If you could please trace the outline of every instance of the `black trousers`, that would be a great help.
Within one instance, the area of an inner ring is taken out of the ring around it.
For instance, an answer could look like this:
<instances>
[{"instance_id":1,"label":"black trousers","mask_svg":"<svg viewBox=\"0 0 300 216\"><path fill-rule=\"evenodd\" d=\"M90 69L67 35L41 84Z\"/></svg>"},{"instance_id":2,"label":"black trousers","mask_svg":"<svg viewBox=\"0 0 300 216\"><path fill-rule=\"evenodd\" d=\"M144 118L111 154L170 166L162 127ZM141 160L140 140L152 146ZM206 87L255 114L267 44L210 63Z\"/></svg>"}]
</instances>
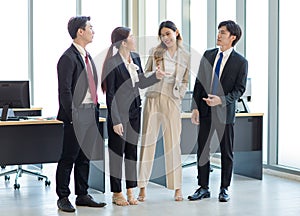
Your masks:
<instances>
[{"instance_id":1,"label":"black trousers","mask_svg":"<svg viewBox=\"0 0 300 216\"><path fill-rule=\"evenodd\" d=\"M233 124L223 124L217 121L212 121L211 118L204 118L200 120L200 124L198 138L197 164L198 172L198 185L204 188L209 188L210 161L210 157L211 147L214 146L213 149L216 150L219 146L221 154L221 187L226 187L230 186L231 179L232 175L233 165L233 145L234 135ZM217 143L217 147L211 143L213 134L216 131L219 143Z\"/></svg>"},{"instance_id":2,"label":"black trousers","mask_svg":"<svg viewBox=\"0 0 300 216\"><path fill-rule=\"evenodd\" d=\"M124 160L125 174L126 184L126 188L133 188L137 186L137 146L140 130L140 118L141 120L140 114L133 118L129 118L129 122L123 124L124 132L123 137L120 136L113 131L113 125L111 120L109 117L107 122L108 136L109 158L110 182L111 192L122 192L122 187L121 183L122 179L122 174L123 162Z\"/></svg>"},{"instance_id":3,"label":"black trousers","mask_svg":"<svg viewBox=\"0 0 300 216\"><path fill-rule=\"evenodd\" d=\"M95 158L95 149L99 149L99 144L102 143L98 140L102 137L99 132L99 114L98 110L94 106L89 108L80 108L73 111L73 124L65 123L64 126L63 149L62 152L61 157L58 163L56 173L56 192L59 198L68 197L71 193L69 188L70 180L70 176L74 165L74 175L75 195L86 195L88 187L89 165L90 159Z\"/></svg>"}]
</instances>

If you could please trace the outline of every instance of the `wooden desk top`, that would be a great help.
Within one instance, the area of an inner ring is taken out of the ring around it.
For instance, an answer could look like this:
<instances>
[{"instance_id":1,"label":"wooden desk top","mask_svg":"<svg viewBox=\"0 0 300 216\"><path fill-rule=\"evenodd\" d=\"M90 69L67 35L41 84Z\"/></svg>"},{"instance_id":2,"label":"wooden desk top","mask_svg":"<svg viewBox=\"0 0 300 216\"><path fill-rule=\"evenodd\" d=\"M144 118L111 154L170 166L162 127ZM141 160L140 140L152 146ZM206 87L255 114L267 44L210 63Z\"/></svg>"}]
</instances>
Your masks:
<instances>
[{"instance_id":1,"label":"wooden desk top","mask_svg":"<svg viewBox=\"0 0 300 216\"><path fill-rule=\"evenodd\" d=\"M15 111L34 111L41 110L44 108L38 107L34 107L30 108L12 108L14 112ZM100 109L107 109L107 106L104 104L100 104Z\"/></svg>"},{"instance_id":2,"label":"wooden desk top","mask_svg":"<svg viewBox=\"0 0 300 216\"><path fill-rule=\"evenodd\" d=\"M37 120L33 119L31 119L29 120L12 121L0 121L0 126L5 126L16 125L14 126L21 125L31 125L48 124L62 124L62 122L58 120L51 120L35 119Z\"/></svg>"},{"instance_id":3,"label":"wooden desk top","mask_svg":"<svg viewBox=\"0 0 300 216\"><path fill-rule=\"evenodd\" d=\"M107 109L107 105L105 104L100 104L100 109Z\"/></svg>"},{"instance_id":4,"label":"wooden desk top","mask_svg":"<svg viewBox=\"0 0 300 216\"><path fill-rule=\"evenodd\" d=\"M265 114L261 113L236 113L236 117L251 117L258 116L262 116Z\"/></svg>"},{"instance_id":5,"label":"wooden desk top","mask_svg":"<svg viewBox=\"0 0 300 216\"><path fill-rule=\"evenodd\" d=\"M13 111L39 111L43 109L40 107L33 107L31 108L12 108Z\"/></svg>"},{"instance_id":6,"label":"wooden desk top","mask_svg":"<svg viewBox=\"0 0 300 216\"><path fill-rule=\"evenodd\" d=\"M49 120L40 118L36 118L36 119L23 120L17 121L0 121L0 126L18 125L30 125L47 124L61 124L64 122L55 119L53 120ZM99 122L105 122L106 120L105 118L101 117L99 117Z\"/></svg>"},{"instance_id":7,"label":"wooden desk top","mask_svg":"<svg viewBox=\"0 0 300 216\"><path fill-rule=\"evenodd\" d=\"M262 116L265 114L261 113L236 113L236 117L251 117L258 116ZM191 113L181 113L181 118L191 118Z\"/></svg>"}]
</instances>

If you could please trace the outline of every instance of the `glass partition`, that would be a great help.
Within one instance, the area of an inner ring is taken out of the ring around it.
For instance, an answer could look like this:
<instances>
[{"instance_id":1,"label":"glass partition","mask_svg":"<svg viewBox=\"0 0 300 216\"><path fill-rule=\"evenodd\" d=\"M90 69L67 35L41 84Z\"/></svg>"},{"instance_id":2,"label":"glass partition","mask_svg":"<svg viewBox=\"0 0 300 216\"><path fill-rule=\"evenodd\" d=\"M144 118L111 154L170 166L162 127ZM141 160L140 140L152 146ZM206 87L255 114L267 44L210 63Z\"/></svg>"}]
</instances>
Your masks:
<instances>
[{"instance_id":1,"label":"glass partition","mask_svg":"<svg viewBox=\"0 0 300 216\"><path fill-rule=\"evenodd\" d=\"M297 113L297 110L291 110L291 107L295 107L298 102L299 84L300 76L299 69L296 65L298 61L298 55L297 38L300 33L299 26L298 28L299 21L295 16L299 12L300 2L296 0L280 0L279 33L279 94L278 99L279 103L278 124L278 164L284 166L300 169L299 144L298 134L299 132L298 122L300 121L300 117Z\"/></svg>"},{"instance_id":2,"label":"glass partition","mask_svg":"<svg viewBox=\"0 0 300 216\"><path fill-rule=\"evenodd\" d=\"M58 108L58 98L57 63L60 57L67 48L71 45L72 41L67 29L67 24L70 18L76 15L76 3L72 0L67 0L63 1L59 0L53 0L49 1L34 1L33 8L33 47L34 83L34 95L35 101L34 106L43 108L43 115L48 116L56 116Z\"/></svg>"},{"instance_id":3,"label":"glass partition","mask_svg":"<svg viewBox=\"0 0 300 216\"><path fill-rule=\"evenodd\" d=\"M8 1L1 1L0 18L3 22L1 27L5 29L1 35L1 61L0 80L24 80L28 79L28 24L28 5L27 1L21 0L12 0Z\"/></svg>"},{"instance_id":4,"label":"glass partition","mask_svg":"<svg viewBox=\"0 0 300 216\"><path fill-rule=\"evenodd\" d=\"M247 2L246 25L245 32L243 32L243 37L246 37L246 57L248 61L248 77L251 78L251 101L247 103L251 112L264 113L263 134L263 154L264 152L263 160L266 161L267 159L267 149L268 119L268 81L268 28L268 0L252 0ZM259 12L260 16L256 16Z\"/></svg>"}]
</instances>

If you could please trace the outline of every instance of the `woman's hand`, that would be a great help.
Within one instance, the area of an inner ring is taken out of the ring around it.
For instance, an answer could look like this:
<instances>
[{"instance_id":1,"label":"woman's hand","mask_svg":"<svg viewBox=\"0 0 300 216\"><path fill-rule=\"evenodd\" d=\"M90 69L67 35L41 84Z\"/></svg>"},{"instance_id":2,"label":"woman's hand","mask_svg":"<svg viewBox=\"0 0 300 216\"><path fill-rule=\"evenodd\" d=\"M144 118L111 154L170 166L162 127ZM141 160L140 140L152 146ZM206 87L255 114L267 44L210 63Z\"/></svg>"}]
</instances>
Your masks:
<instances>
[{"instance_id":1,"label":"woman's hand","mask_svg":"<svg viewBox=\"0 0 300 216\"><path fill-rule=\"evenodd\" d=\"M156 68L155 74L156 72L156 78L161 80L166 74L166 72L161 70L160 67L160 66L159 64Z\"/></svg>"},{"instance_id":2,"label":"woman's hand","mask_svg":"<svg viewBox=\"0 0 300 216\"><path fill-rule=\"evenodd\" d=\"M191 122L194 124L199 125L199 111L197 109L193 109L192 111Z\"/></svg>"},{"instance_id":3,"label":"woman's hand","mask_svg":"<svg viewBox=\"0 0 300 216\"><path fill-rule=\"evenodd\" d=\"M123 125L120 123L121 124L114 125L113 128L114 132L120 136L123 136L123 131L124 133L123 129Z\"/></svg>"}]
</instances>

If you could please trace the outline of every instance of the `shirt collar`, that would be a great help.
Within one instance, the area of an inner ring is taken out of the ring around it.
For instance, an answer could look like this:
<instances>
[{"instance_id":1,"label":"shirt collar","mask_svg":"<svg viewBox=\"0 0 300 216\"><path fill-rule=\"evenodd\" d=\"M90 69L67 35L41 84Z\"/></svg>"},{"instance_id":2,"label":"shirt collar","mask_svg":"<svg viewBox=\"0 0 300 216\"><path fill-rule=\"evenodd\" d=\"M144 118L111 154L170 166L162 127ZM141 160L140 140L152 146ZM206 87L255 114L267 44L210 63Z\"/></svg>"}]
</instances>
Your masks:
<instances>
[{"instance_id":1,"label":"shirt collar","mask_svg":"<svg viewBox=\"0 0 300 216\"><path fill-rule=\"evenodd\" d=\"M119 53L122 59L122 60L127 68L128 70L130 68L134 70L135 71L139 70L139 66L134 63L132 57L131 59L131 54L130 57L130 62L127 61L121 54L122 53Z\"/></svg>"},{"instance_id":2,"label":"shirt collar","mask_svg":"<svg viewBox=\"0 0 300 216\"><path fill-rule=\"evenodd\" d=\"M173 57L172 58L168 50L165 52L166 57L170 58L168 59L173 59L177 58L178 50L176 50Z\"/></svg>"},{"instance_id":3,"label":"shirt collar","mask_svg":"<svg viewBox=\"0 0 300 216\"><path fill-rule=\"evenodd\" d=\"M81 55L85 57L87 54L86 50L81 46L78 44L74 42L73 43L73 44L77 49L80 53Z\"/></svg>"},{"instance_id":4,"label":"shirt collar","mask_svg":"<svg viewBox=\"0 0 300 216\"><path fill-rule=\"evenodd\" d=\"M131 63L133 63L133 61L130 54L130 62L128 62L128 60L123 57L121 53L119 53L122 59L125 64L126 65L127 65Z\"/></svg>"},{"instance_id":5,"label":"shirt collar","mask_svg":"<svg viewBox=\"0 0 300 216\"><path fill-rule=\"evenodd\" d=\"M233 47L230 48L223 52L223 56L226 57L230 55L233 50ZM219 55L222 51L219 49L218 54Z\"/></svg>"}]
</instances>

